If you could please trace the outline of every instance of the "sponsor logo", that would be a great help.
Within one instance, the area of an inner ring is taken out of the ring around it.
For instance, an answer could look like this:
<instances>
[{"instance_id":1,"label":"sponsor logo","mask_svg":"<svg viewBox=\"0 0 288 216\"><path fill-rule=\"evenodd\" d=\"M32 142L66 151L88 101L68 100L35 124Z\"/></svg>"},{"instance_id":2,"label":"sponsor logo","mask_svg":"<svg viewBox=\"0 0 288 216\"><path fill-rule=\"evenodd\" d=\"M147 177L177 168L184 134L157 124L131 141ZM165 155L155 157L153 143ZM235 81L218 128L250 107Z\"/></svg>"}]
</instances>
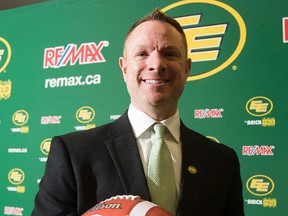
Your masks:
<instances>
[{"instance_id":1,"label":"sponsor logo","mask_svg":"<svg viewBox=\"0 0 288 216\"><path fill-rule=\"evenodd\" d=\"M248 191L252 194L256 196L265 196L271 194L274 189L274 184L273 180L269 177L264 175L256 175L249 178L246 183L246 187Z\"/></svg>"},{"instance_id":2,"label":"sponsor logo","mask_svg":"<svg viewBox=\"0 0 288 216\"><path fill-rule=\"evenodd\" d=\"M1 99L5 99L5 100L11 97L12 86L12 82L9 80L5 81L1 81L0 79L0 101Z\"/></svg>"},{"instance_id":3,"label":"sponsor logo","mask_svg":"<svg viewBox=\"0 0 288 216\"><path fill-rule=\"evenodd\" d=\"M58 116L54 115L56 116L42 116L41 119L41 123L42 125L55 124L61 124L61 120L62 116Z\"/></svg>"},{"instance_id":4,"label":"sponsor logo","mask_svg":"<svg viewBox=\"0 0 288 216\"><path fill-rule=\"evenodd\" d=\"M0 73L3 72L5 72L5 70L10 61L11 57L11 48L9 44L4 38L0 37Z\"/></svg>"},{"instance_id":5,"label":"sponsor logo","mask_svg":"<svg viewBox=\"0 0 288 216\"><path fill-rule=\"evenodd\" d=\"M18 110L13 114L12 119L13 123L17 126L20 126L17 128L11 128L11 131L14 133L29 133L29 126L25 126L29 119L29 115L27 111L23 110Z\"/></svg>"},{"instance_id":6,"label":"sponsor logo","mask_svg":"<svg viewBox=\"0 0 288 216\"><path fill-rule=\"evenodd\" d=\"M116 120L122 116L120 115L110 115L110 120Z\"/></svg>"},{"instance_id":7,"label":"sponsor logo","mask_svg":"<svg viewBox=\"0 0 288 216\"><path fill-rule=\"evenodd\" d=\"M23 214L24 208L20 207L6 206L4 208L4 215L9 215L22 216Z\"/></svg>"},{"instance_id":8,"label":"sponsor logo","mask_svg":"<svg viewBox=\"0 0 288 216\"><path fill-rule=\"evenodd\" d=\"M222 113L225 110L221 108L222 109L209 109L205 108L207 109L198 109L194 110L194 118L196 119L213 118L223 118Z\"/></svg>"},{"instance_id":9,"label":"sponsor logo","mask_svg":"<svg viewBox=\"0 0 288 216\"><path fill-rule=\"evenodd\" d=\"M24 193L25 191L25 186L23 186L19 185L23 183L25 179L25 175L24 171L18 168L13 168L8 174L8 179L11 184L16 186L9 186L8 185L7 190L11 192Z\"/></svg>"},{"instance_id":10,"label":"sponsor logo","mask_svg":"<svg viewBox=\"0 0 288 216\"><path fill-rule=\"evenodd\" d=\"M105 209L122 209L123 207L122 208L121 203L111 203L107 204L103 203L100 203L96 205L91 209L91 211Z\"/></svg>"},{"instance_id":11,"label":"sponsor logo","mask_svg":"<svg viewBox=\"0 0 288 216\"><path fill-rule=\"evenodd\" d=\"M26 148L8 148L8 153L13 154L14 153L18 154L22 154L20 153L24 154L28 153L28 149Z\"/></svg>"},{"instance_id":12,"label":"sponsor logo","mask_svg":"<svg viewBox=\"0 0 288 216\"><path fill-rule=\"evenodd\" d=\"M68 64L71 66L75 65L78 62L79 65L86 64L101 63L106 61L103 55L102 54L102 49L105 47L109 46L109 42L107 41L100 41L97 45L95 42L83 43L78 47L77 46L77 45L72 43L67 45L66 47L62 46L55 47L51 48L46 48L44 51L44 58L43 67L44 69L51 68L58 68L67 66Z\"/></svg>"},{"instance_id":13,"label":"sponsor logo","mask_svg":"<svg viewBox=\"0 0 288 216\"><path fill-rule=\"evenodd\" d=\"M167 12L177 20L183 28L186 35L188 47L188 56L192 59L193 65L193 74L188 77L188 81L199 80L214 75L229 66L240 54L245 44L246 38L246 26L240 14L232 7L222 2L206 0L187 0L174 3L162 9L163 12Z\"/></svg>"},{"instance_id":14,"label":"sponsor logo","mask_svg":"<svg viewBox=\"0 0 288 216\"><path fill-rule=\"evenodd\" d=\"M282 23L283 21L283 41L284 43L288 43L288 17L284 17L286 18L283 18Z\"/></svg>"},{"instance_id":15,"label":"sponsor logo","mask_svg":"<svg viewBox=\"0 0 288 216\"><path fill-rule=\"evenodd\" d=\"M264 146L266 145L262 146L255 145L253 146L243 146L242 149L242 155L255 156L253 155L269 156L273 156L274 154L272 150L276 149L275 148L275 146Z\"/></svg>"},{"instance_id":16,"label":"sponsor logo","mask_svg":"<svg viewBox=\"0 0 288 216\"><path fill-rule=\"evenodd\" d=\"M264 118L262 119L245 120L244 123L249 126L254 126L273 127L276 125L276 121L274 117L264 117L265 116L271 113L273 109L273 103L269 98L262 96L257 96L252 98L246 103L246 110L251 116L258 117L262 117Z\"/></svg>"},{"instance_id":17,"label":"sponsor logo","mask_svg":"<svg viewBox=\"0 0 288 216\"><path fill-rule=\"evenodd\" d=\"M74 126L74 128L78 131L85 130L96 127L96 125L91 123L95 117L95 113L94 109L88 106L84 106L80 108L79 108L76 113L76 117L77 121L83 124L88 124L86 125L78 126Z\"/></svg>"},{"instance_id":18,"label":"sponsor logo","mask_svg":"<svg viewBox=\"0 0 288 216\"><path fill-rule=\"evenodd\" d=\"M261 199L245 199L244 201L249 205L257 205L262 206L266 208L268 207L269 208L276 208L277 206L277 199L275 198L264 198L263 200Z\"/></svg>"},{"instance_id":19,"label":"sponsor logo","mask_svg":"<svg viewBox=\"0 0 288 216\"><path fill-rule=\"evenodd\" d=\"M88 75L84 77L82 76L75 76L65 77L53 78L49 78L45 79L45 82L44 87L46 88L50 88L69 87L77 86L94 85L101 84L101 75L99 74L95 74L93 75Z\"/></svg>"}]
</instances>

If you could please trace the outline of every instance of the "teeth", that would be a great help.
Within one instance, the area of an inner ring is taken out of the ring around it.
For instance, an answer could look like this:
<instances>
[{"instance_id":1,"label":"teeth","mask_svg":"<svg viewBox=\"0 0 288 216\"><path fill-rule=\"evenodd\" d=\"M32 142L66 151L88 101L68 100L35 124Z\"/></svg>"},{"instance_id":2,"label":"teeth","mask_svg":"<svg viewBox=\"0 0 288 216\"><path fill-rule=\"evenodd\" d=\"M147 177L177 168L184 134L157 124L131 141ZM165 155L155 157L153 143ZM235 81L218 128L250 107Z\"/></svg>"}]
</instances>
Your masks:
<instances>
[{"instance_id":1,"label":"teeth","mask_svg":"<svg viewBox=\"0 0 288 216\"><path fill-rule=\"evenodd\" d=\"M163 80L145 80L146 83L153 84L159 84L164 83L167 81Z\"/></svg>"}]
</instances>

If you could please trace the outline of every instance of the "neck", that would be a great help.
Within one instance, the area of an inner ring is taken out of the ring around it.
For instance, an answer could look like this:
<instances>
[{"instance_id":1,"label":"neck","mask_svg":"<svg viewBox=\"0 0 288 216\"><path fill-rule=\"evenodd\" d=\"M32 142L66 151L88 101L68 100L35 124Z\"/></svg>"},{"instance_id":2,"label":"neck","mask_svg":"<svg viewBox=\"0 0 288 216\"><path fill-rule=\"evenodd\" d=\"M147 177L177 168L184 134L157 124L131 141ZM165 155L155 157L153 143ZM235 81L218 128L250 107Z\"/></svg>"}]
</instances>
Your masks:
<instances>
[{"instance_id":1,"label":"neck","mask_svg":"<svg viewBox=\"0 0 288 216\"><path fill-rule=\"evenodd\" d=\"M177 106L174 106L172 109L171 107L166 105L167 106L157 106L145 107L145 109L136 105L132 103L134 107L150 116L152 118L156 120L157 121L161 121L167 119L172 116L177 112Z\"/></svg>"}]
</instances>

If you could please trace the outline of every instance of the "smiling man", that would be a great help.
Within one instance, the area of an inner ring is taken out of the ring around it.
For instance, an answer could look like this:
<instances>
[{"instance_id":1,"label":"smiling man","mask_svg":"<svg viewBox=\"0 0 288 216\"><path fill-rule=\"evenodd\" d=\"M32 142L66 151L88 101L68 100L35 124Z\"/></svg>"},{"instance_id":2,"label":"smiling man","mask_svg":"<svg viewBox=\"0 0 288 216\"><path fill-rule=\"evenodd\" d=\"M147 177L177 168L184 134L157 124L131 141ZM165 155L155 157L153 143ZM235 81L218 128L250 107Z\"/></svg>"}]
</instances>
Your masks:
<instances>
[{"instance_id":1,"label":"smiling man","mask_svg":"<svg viewBox=\"0 0 288 216\"><path fill-rule=\"evenodd\" d=\"M97 203L116 195L137 195L146 200L152 201L178 216L244 216L241 178L238 158L234 150L222 144L218 144L186 127L180 119L177 107L178 101L183 91L191 66L191 61L187 56L187 45L185 35L180 25L172 18L165 15L159 10L155 10L142 19L136 22L128 32L124 45L123 56L118 59L128 91L131 98L129 109L117 121L90 130L58 136L53 138L44 176L41 181L39 191L35 200L35 207L32 215L46 216L67 215L80 215Z\"/></svg>"},{"instance_id":2,"label":"smiling man","mask_svg":"<svg viewBox=\"0 0 288 216\"><path fill-rule=\"evenodd\" d=\"M162 120L168 118L176 113L178 100L182 93L191 67L191 60L187 58L187 46L185 36L176 30L170 23L155 20L151 21L146 21L138 25L128 36L125 43L123 56L119 61L129 93L131 97L131 102L133 106L156 120Z\"/></svg>"}]
</instances>

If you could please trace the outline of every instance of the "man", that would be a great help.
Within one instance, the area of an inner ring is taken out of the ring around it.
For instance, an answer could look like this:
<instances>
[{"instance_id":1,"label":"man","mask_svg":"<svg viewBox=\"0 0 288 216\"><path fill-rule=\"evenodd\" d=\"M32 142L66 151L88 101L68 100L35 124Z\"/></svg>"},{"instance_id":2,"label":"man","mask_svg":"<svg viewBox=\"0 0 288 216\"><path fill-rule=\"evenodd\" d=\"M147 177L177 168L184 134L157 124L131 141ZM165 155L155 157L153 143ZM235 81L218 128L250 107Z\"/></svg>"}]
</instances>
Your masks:
<instances>
[{"instance_id":1,"label":"man","mask_svg":"<svg viewBox=\"0 0 288 216\"><path fill-rule=\"evenodd\" d=\"M125 41L123 55L118 61L131 98L131 103L127 112L114 122L94 129L53 138L44 176L40 184L40 188L35 200L33 215L49 216L60 215L80 215L97 203L113 196L128 194L137 195L146 200L153 201L147 181L148 177L149 155L153 146L151 137L155 133L150 129L156 122L160 122L168 128L165 139L172 156L174 174L171 178L175 179L177 205L175 211L178 216L209 216L216 215L237 216L244 215L243 207L242 188L238 159L236 153L228 147L218 144L187 128L180 119L177 108L178 100L182 93L191 67L191 61L187 56L187 46L184 32L178 23L158 10L154 11L134 24L128 33Z\"/></svg>"}]
</instances>

